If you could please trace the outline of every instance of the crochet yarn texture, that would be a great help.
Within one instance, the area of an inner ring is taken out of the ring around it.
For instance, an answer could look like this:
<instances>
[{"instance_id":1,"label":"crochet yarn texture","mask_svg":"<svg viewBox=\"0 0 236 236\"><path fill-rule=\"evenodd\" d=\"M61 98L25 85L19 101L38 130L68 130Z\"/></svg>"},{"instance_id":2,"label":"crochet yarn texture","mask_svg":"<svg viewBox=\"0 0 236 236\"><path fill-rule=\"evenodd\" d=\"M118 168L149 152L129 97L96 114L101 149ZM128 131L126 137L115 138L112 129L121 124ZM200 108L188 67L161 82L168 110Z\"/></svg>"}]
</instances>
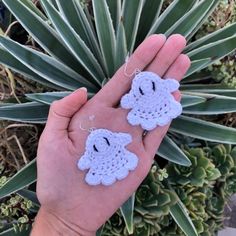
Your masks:
<instances>
[{"instance_id":1,"label":"crochet yarn texture","mask_svg":"<svg viewBox=\"0 0 236 236\"><path fill-rule=\"evenodd\" d=\"M89 185L96 185L101 184L106 185L110 185L116 182L116 180L121 180L128 176L130 170L134 170L138 163L138 157L133 153L127 150L125 146L131 143L132 139L131 135L126 133L118 133L112 132L106 129L98 129L91 132L88 137L86 143L85 152L83 156L79 159L77 165L80 170L84 170L89 169L86 175L85 180Z\"/></svg>"},{"instance_id":2,"label":"crochet yarn texture","mask_svg":"<svg viewBox=\"0 0 236 236\"><path fill-rule=\"evenodd\" d=\"M151 130L159 126L163 126L167 124L174 118L180 115L182 111L182 107L180 103L176 101L171 93L179 89L179 82L173 79L161 79L157 74L150 72L146 71L140 73L136 75L132 82L131 89L128 94L124 95L121 100L121 107L127 109L131 109L127 117L128 122L132 125L140 125L145 130Z\"/></svg>"}]
</instances>

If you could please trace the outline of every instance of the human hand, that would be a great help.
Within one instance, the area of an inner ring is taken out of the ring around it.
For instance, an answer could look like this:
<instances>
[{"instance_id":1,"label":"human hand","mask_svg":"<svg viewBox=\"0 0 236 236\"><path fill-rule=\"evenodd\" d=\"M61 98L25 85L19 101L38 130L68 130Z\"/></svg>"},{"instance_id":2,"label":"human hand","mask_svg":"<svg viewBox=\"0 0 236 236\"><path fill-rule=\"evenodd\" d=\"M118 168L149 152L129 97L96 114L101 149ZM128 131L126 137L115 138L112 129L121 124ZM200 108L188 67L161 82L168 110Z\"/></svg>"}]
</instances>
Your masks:
<instances>
[{"instance_id":1,"label":"human hand","mask_svg":"<svg viewBox=\"0 0 236 236\"><path fill-rule=\"evenodd\" d=\"M153 162L153 158L170 125L159 127L150 132L143 138L143 129L139 126L132 126L128 124L126 117L129 111L118 107L121 98L130 88L132 79L124 75L124 64L116 73L113 77L94 97L88 101L86 90L80 89L59 101L54 102L51 106L47 123L39 142L37 161L38 174L37 189L37 194L41 205L32 234L33 235L83 235L95 235L96 230L118 209L139 186L148 173ZM89 133L87 131L81 130L80 125L87 121L90 115L95 115L93 126L97 128L105 128L115 132L122 132L131 134L133 141L127 147L128 150L134 153L138 156L139 160L137 168L129 173L125 179L116 182L110 186L89 186L84 180L86 172L78 170L77 166L77 162L84 152L86 139ZM132 73L137 68L141 70L151 71L164 78L169 77L179 80L184 76L190 65L190 59L185 55L181 54L186 44L184 37L177 35L172 35L166 40L165 35L152 35L145 40L136 50L130 58L127 68L128 73ZM174 93L175 99L179 101L181 96L179 91ZM44 229L43 233L39 230L41 225Z\"/></svg>"}]
</instances>

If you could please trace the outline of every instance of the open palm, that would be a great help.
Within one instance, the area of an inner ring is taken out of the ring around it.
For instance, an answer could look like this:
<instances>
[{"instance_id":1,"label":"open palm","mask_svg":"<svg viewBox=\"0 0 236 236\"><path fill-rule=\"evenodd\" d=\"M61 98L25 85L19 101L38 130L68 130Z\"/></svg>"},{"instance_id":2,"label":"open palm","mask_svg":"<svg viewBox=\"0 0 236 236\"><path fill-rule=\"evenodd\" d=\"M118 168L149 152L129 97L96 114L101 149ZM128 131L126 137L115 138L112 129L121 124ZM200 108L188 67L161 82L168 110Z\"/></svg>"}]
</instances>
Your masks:
<instances>
[{"instance_id":1,"label":"open palm","mask_svg":"<svg viewBox=\"0 0 236 236\"><path fill-rule=\"evenodd\" d=\"M141 183L148 173L152 164L154 155L167 131L169 126L159 127L143 136L143 129L139 126L131 126L127 121L127 115L129 111L119 107L119 102L122 96L130 89L132 78L127 77L124 73L124 64L116 73L110 81L91 99L87 102L87 95L86 90L81 89L66 97L61 100L54 102L51 107L46 127L40 139L37 161L38 171L37 194L43 210L48 211L67 226L74 232L81 232L82 235L92 235L129 197L137 188ZM90 186L84 182L86 171L79 171L77 167L77 162L84 152L88 131L81 129L80 124L89 124L87 121L89 116L94 116L93 126L97 128L105 128L115 132L122 132L131 134L133 141L127 147L128 150L134 153L138 156L139 160L137 168L129 173L128 177L110 186ZM184 75L190 66L190 62L187 56L181 53L186 43L185 39L179 35L172 35L166 40L165 35L152 35L145 40L136 50L130 58L127 68L127 72L131 73L137 68L141 70L151 71L164 78L173 78L180 80ZM174 97L179 101L181 97L179 92L175 92Z\"/></svg>"}]
</instances>

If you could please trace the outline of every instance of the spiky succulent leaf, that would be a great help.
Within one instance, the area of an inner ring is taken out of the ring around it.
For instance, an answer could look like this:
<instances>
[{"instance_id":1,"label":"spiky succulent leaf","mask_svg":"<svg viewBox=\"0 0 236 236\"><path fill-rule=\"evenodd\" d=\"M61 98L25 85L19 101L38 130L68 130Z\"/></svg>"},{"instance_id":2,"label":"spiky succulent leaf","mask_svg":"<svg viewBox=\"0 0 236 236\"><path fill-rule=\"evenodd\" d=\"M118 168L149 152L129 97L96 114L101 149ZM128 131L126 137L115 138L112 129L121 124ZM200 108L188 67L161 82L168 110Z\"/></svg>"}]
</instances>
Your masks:
<instances>
[{"instance_id":1,"label":"spiky succulent leaf","mask_svg":"<svg viewBox=\"0 0 236 236\"><path fill-rule=\"evenodd\" d=\"M21 2L13 0L3 0L4 3L14 15L17 19L22 25L34 38L39 44L43 48L51 55L60 60L66 65L74 69L75 71L85 73L84 69L80 64L62 41L59 36L53 28L49 25L49 21L44 20L33 12L23 1Z\"/></svg>"},{"instance_id":2,"label":"spiky succulent leaf","mask_svg":"<svg viewBox=\"0 0 236 236\"><path fill-rule=\"evenodd\" d=\"M232 98L224 96L215 95L211 94L213 95L208 95L206 96L206 100L205 102L184 108L183 113L186 114L206 115L214 115L226 113L236 112L236 98ZM227 103L227 107L226 105Z\"/></svg>"},{"instance_id":3,"label":"spiky succulent leaf","mask_svg":"<svg viewBox=\"0 0 236 236\"><path fill-rule=\"evenodd\" d=\"M28 67L33 71L46 79L50 82L62 87L66 88L70 90L73 90L81 86L87 86L91 88L96 90L96 87L87 80L68 67L64 64L54 58L37 51L21 45L13 40L0 36L0 44L7 50L16 58L21 60L22 63Z\"/></svg>"},{"instance_id":4,"label":"spiky succulent leaf","mask_svg":"<svg viewBox=\"0 0 236 236\"><path fill-rule=\"evenodd\" d=\"M200 47L217 41L230 37L234 35L236 30L236 23L232 23L234 24L230 24L230 25L220 29L197 40L191 43L185 48L185 52L187 52Z\"/></svg>"},{"instance_id":5,"label":"spiky succulent leaf","mask_svg":"<svg viewBox=\"0 0 236 236\"><path fill-rule=\"evenodd\" d=\"M182 17L185 16L186 12L187 12L195 5L197 1L193 0L191 0L184 2L180 0L174 0L168 7L159 17L160 18L156 18L151 27L148 33L148 35L150 35L154 33L166 33L170 28L173 25Z\"/></svg>"},{"instance_id":6,"label":"spiky succulent leaf","mask_svg":"<svg viewBox=\"0 0 236 236\"><path fill-rule=\"evenodd\" d=\"M189 106L196 105L202 103L203 103L207 100L206 99L200 96L192 95L184 94L182 95L181 104L183 108L185 108Z\"/></svg>"},{"instance_id":7,"label":"spiky succulent leaf","mask_svg":"<svg viewBox=\"0 0 236 236\"><path fill-rule=\"evenodd\" d=\"M100 0L102 1L92 1L94 13L95 22L99 41L102 54L106 62L106 67L108 74L108 76L112 76L114 72L115 51L115 34L112 22L110 13L108 7L108 6L105 0Z\"/></svg>"},{"instance_id":8,"label":"spiky succulent leaf","mask_svg":"<svg viewBox=\"0 0 236 236\"><path fill-rule=\"evenodd\" d=\"M50 82L44 78L40 76L36 73L31 70L26 66L19 61L21 60L19 60L13 56L7 51L3 48L0 48L0 60L1 64L2 64L15 71L23 75L33 81L37 82L46 86L50 88L59 89L60 89L60 87Z\"/></svg>"},{"instance_id":9,"label":"spiky succulent leaf","mask_svg":"<svg viewBox=\"0 0 236 236\"><path fill-rule=\"evenodd\" d=\"M36 160L34 160L32 161L18 172L5 183L0 189L0 199L25 187L31 184L36 181Z\"/></svg>"},{"instance_id":10,"label":"spiky succulent leaf","mask_svg":"<svg viewBox=\"0 0 236 236\"><path fill-rule=\"evenodd\" d=\"M191 165L191 163L187 157L177 145L167 136L163 138L163 140L161 145L157 152L160 156L172 162L182 165L187 166Z\"/></svg>"},{"instance_id":11,"label":"spiky succulent leaf","mask_svg":"<svg viewBox=\"0 0 236 236\"><path fill-rule=\"evenodd\" d=\"M14 120L15 121L33 123L46 123L47 118L49 109L49 106L47 105L36 102L27 102L29 103L16 104L4 106L0 107L0 119Z\"/></svg>"},{"instance_id":12,"label":"spiky succulent leaf","mask_svg":"<svg viewBox=\"0 0 236 236\"><path fill-rule=\"evenodd\" d=\"M214 2L219 2L219 0L204 0L206 1L202 1L195 6L193 7L177 21L174 25L169 28L165 34L168 36L175 33L179 33L187 37L194 31L194 29L200 25L199 23L204 19L205 19L208 14L207 13L212 10L211 9L215 7Z\"/></svg>"},{"instance_id":13,"label":"spiky succulent leaf","mask_svg":"<svg viewBox=\"0 0 236 236\"><path fill-rule=\"evenodd\" d=\"M122 1L106 0L109 10L109 11L111 15L113 26L113 27L116 33L118 30L118 25L121 18L121 9Z\"/></svg>"},{"instance_id":14,"label":"spiky succulent leaf","mask_svg":"<svg viewBox=\"0 0 236 236\"><path fill-rule=\"evenodd\" d=\"M175 219L175 221L187 236L198 236L197 229L196 231L195 227L192 222L189 216L185 207L182 202L179 202L173 206L170 207L170 212L171 216Z\"/></svg>"},{"instance_id":15,"label":"spiky succulent leaf","mask_svg":"<svg viewBox=\"0 0 236 236\"><path fill-rule=\"evenodd\" d=\"M171 125L171 130L178 133L196 138L202 139L215 142L226 143L230 143L235 144L236 142L236 131L234 128L226 127L222 125L214 124L214 123L191 117L184 116L180 116L180 117L174 120Z\"/></svg>"},{"instance_id":16,"label":"spiky succulent leaf","mask_svg":"<svg viewBox=\"0 0 236 236\"><path fill-rule=\"evenodd\" d=\"M128 53L127 48L127 44L125 32L124 26L122 20L119 24L116 39L116 45L115 62L115 69L117 69L124 63L126 56L127 58Z\"/></svg>"},{"instance_id":17,"label":"spiky succulent leaf","mask_svg":"<svg viewBox=\"0 0 236 236\"><path fill-rule=\"evenodd\" d=\"M135 193L133 193L131 197L120 207L120 210L125 221L126 227L130 235L131 234L133 233L133 219L134 205L135 197Z\"/></svg>"},{"instance_id":18,"label":"spiky succulent leaf","mask_svg":"<svg viewBox=\"0 0 236 236\"><path fill-rule=\"evenodd\" d=\"M139 27L138 26L137 40L136 45L140 43L146 36L150 28L153 23L159 16L161 9L163 5L163 0L155 1L157 0L149 0L145 2L141 13Z\"/></svg>"},{"instance_id":19,"label":"spiky succulent leaf","mask_svg":"<svg viewBox=\"0 0 236 236\"><path fill-rule=\"evenodd\" d=\"M135 43L138 30L139 23L142 10L144 2L144 0L135 0L131 1L127 0L124 0L122 6L122 20L123 22L126 35L127 43L127 48L130 53L132 53L134 48Z\"/></svg>"},{"instance_id":20,"label":"spiky succulent leaf","mask_svg":"<svg viewBox=\"0 0 236 236\"><path fill-rule=\"evenodd\" d=\"M94 32L90 25L88 20L82 7L76 0L72 0L70 4L68 4L68 2L61 0L57 0L57 4L61 13L68 23L75 31L85 43L91 50L101 64L101 65L104 69L104 58L102 58L102 55Z\"/></svg>"},{"instance_id":21,"label":"spiky succulent leaf","mask_svg":"<svg viewBox=\"0 0 236 236\"><path fill-rule=\"evenodd\" d=\"M71 52L83 66L93 78L94 80L97 84L99 86L104 76L102 69L98 62L90 50L79 36L70 25L66 23L62 17L61 17L59 12L46 0L41 0L43 6L47 14L55 28L63 40L66 45L67 45Z\"/></svg>"}]
</instances>

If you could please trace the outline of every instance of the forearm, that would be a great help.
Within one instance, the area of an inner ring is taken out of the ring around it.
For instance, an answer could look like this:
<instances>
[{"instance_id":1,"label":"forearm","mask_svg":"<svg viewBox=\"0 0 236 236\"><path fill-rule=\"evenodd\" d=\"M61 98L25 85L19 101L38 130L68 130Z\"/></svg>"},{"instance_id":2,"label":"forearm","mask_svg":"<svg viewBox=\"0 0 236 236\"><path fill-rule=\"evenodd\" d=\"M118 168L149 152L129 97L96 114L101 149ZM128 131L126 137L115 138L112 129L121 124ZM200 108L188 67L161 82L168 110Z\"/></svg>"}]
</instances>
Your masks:
<instances>
[{"instance_id":1,"label":"forearm","mask_svg":"<svg viewBox=\"0 0 236 236\"><path fill-rule=\"evenodd\" d=\"M36 217L35 223L33 224L33 228L31 232L31 236L82 236L95 236L95 233L87 232L80 228L76 225L69 224L57 216L47 211L42 208L41 207Z\"/></svg>"}]
</instances>

